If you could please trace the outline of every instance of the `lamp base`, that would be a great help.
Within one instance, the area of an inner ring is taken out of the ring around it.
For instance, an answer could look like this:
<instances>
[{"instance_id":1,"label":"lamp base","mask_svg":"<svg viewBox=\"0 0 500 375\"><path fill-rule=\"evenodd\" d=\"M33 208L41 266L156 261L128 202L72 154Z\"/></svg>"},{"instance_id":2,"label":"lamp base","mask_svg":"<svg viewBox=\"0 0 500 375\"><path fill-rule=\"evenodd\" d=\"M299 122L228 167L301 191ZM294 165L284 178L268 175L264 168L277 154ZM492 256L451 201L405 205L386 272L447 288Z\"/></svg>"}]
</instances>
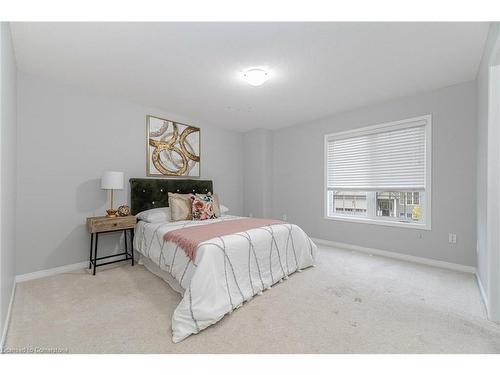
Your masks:
<instances>
[{"instance_id":1,"label":"lamp base","mask_svg":"<svg viewBox=\"0 0 500 375\"><path fill-rule=\"evenodd\" d=\"M117 217L117 211L111 208L106 210L107 214L106 217L110 218L114 218Z\"/></svg>"}]
</instances>

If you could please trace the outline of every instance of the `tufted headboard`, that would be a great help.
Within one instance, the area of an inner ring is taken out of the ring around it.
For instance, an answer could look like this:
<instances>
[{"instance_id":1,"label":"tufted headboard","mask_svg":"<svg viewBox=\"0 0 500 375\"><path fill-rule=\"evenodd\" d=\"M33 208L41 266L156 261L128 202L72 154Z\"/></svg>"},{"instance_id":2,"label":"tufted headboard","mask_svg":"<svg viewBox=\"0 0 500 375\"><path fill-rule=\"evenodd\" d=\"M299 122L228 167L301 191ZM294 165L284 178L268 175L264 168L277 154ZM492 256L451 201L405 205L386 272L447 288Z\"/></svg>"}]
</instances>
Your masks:
<instances>
[{"instance_id":1,"label":"tufted headboard","mask_svg":"<svg viewBox=\"0 0 500 375\"><path fill-rule=\"evenodd\" d=\"M132 178L129 180L131 189L131 214L134 215L142 211L154 208L168 207L168 192L175 192L184 194L191 193L195 193L204 194L209 192L213 192L213 184L211 180L174 179L137 178Z\"/></svg>"}]
</instances>

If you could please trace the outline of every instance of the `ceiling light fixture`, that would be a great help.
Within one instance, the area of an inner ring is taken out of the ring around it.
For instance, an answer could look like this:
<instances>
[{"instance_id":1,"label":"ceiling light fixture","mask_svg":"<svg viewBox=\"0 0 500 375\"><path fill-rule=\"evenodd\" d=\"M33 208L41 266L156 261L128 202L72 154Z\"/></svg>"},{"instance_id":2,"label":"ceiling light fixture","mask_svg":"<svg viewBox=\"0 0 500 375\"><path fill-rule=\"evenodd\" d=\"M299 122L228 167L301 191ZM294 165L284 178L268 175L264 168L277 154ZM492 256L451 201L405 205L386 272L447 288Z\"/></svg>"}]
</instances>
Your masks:
<instances>
[{"instance_id":1,"label":"ceiling light fixture","mask_svg":"<svg viewBox=\"0 0 500 375\"><path fill-rule=\"evenodd\" d=\"M261 69L256 68L248 70L244 74L244 78L247 82L249 84L253 86L259 86L266 82L269 78L269 75L265 70Z\"/></svg>"}]
</instances>

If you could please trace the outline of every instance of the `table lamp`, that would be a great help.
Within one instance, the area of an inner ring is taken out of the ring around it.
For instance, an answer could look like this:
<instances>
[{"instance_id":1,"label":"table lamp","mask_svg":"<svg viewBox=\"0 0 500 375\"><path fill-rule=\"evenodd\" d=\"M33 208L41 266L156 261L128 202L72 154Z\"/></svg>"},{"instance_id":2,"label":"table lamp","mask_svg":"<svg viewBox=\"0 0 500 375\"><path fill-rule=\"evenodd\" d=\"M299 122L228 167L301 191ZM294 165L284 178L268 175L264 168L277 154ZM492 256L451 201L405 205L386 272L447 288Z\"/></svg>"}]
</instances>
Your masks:
<instances>
[{"instance_id":1,"label":"table lamp","mask_svg":"<svg viewBox=\"0 0 500 375\"><path fill-rule=\"evenodd\" d=\"M111 197L111 201L110 208L106 210L107 214L107 217L117 217L116 213L117 211L113 209L113 191L116 189L123 189L124 172L106 171L103 175L101 179L101 189L105 189L110 190Z\"/></svg>"}]
</instances>

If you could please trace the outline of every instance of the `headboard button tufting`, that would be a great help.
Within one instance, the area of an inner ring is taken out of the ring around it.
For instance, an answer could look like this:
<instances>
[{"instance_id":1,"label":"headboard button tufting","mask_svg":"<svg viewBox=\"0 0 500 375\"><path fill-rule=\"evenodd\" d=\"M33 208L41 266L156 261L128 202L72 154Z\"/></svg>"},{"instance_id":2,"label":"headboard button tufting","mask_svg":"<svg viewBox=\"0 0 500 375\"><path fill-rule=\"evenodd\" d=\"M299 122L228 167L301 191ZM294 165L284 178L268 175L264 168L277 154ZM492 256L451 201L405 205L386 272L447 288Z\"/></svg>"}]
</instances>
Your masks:
<instances>
[{"instance_id":1,"label":"headboard button tufting","mask_svg":"<svg viewBox=\"0 0 500 375\"><path fill-rule=\"evenodd\" d=\"M168 207L169 205L167 193L172 192L176 192L180 194L190 192L204 194L213 190L212 181L208 180L165 179L163 178L140 178L136 179L130 179L131 187L131 213L134 215L142 211L150 209L155 209L161 207Z\"/></svg>"}]
</instances>

